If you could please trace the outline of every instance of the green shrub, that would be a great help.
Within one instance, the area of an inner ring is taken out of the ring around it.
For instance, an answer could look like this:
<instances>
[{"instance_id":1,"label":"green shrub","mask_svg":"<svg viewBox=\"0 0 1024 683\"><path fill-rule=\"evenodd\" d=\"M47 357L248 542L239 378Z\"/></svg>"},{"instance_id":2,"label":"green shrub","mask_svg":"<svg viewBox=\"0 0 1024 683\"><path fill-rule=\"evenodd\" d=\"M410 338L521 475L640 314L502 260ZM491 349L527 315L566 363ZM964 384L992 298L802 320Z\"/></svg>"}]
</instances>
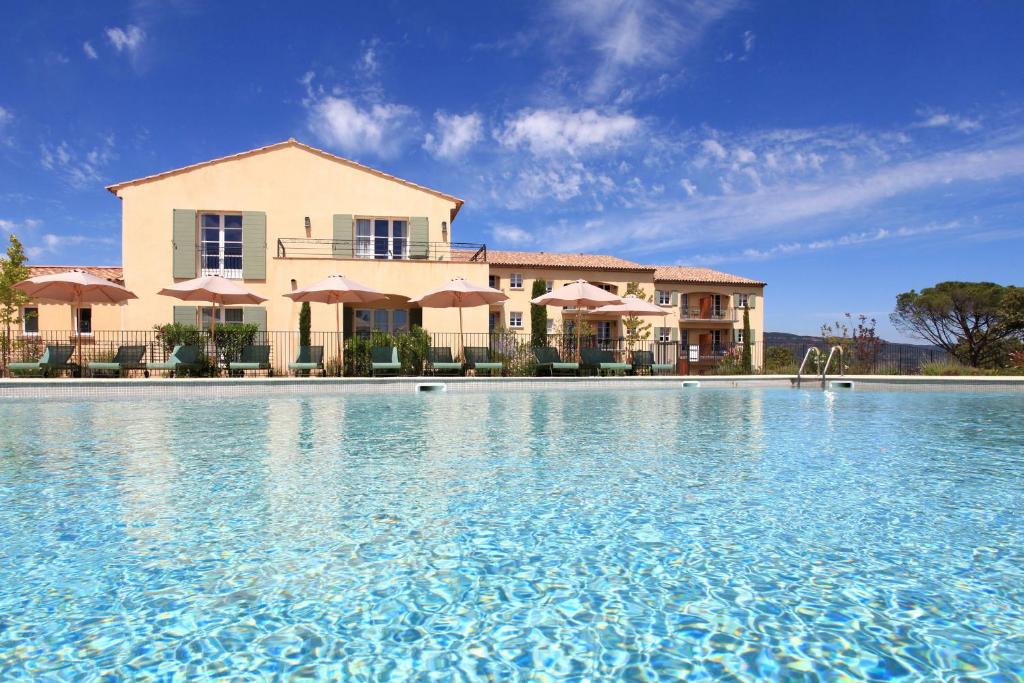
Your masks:
<instances>
[{"instance_id":1,"label":"green shrub","mask_svg":"<svg viewBox=\"0 0 1024 683\"><path fill-rule=\"evenodd\" d=\"M232 324L217 327L214 334L217 351L221 359L226 362L238 361L243 347L254 344L259 330L258 326L254 324Z\"/></svg>"},{"instance_id":2,"label":"green shrub","mask_svg":"<svg viewBox=\"0 0 1024 683\"><path fill-rule=\"evenodd\" d=\"M419 326L413 325L410 333L397 336L394 345L398 347L399 357L402 364L402 374L417 376L422 375L431 341L431 335Z\"/></svg>"},{"instance_id":3,"label":"green shrub","mask_svg":"<svg viewBox=\"0 0 1024 683\"><path fill-rule=\"evenodd\" d=\"M797 361L793 354L788 348L782 347L768 347L765 352L764 363L763 370L765 374L795 374L798 369Z\"/></svg>"},{"instance_id":4,"label":"green shrub","mask_svg":"<svg viewBox=\"0 0 1024 683\"><path fill-rule=\"evenodd\" d=\"M161 325L154 325L157 340L163 347L168 354L176 345L205 345L208 338L207 333L193 325L177 323L172 323Z\"/></svg>"}]
</instances>

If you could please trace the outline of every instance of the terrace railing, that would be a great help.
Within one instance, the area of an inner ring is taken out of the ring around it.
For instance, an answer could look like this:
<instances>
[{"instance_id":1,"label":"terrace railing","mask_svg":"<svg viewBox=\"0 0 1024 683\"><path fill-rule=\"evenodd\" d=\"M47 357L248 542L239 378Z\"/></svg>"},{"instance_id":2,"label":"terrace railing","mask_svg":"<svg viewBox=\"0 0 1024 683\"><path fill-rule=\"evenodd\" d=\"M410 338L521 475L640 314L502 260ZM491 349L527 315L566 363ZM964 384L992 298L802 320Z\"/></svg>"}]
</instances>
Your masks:
<instances>
[{"instance_id":1,"label":"terrace railing","mask_svg":"<svg viewBox=\"0 0 1024 683\"><path fill-rule=\"evenodd\" d=\"M487 248L485 244L464 242L419 242L402 238L389 240L372 238L341 240L305 238L278 238L277 243L277 257L283 258L352 259L381 260L424 260L487 263Z\"/></svg>"}]
</instances>

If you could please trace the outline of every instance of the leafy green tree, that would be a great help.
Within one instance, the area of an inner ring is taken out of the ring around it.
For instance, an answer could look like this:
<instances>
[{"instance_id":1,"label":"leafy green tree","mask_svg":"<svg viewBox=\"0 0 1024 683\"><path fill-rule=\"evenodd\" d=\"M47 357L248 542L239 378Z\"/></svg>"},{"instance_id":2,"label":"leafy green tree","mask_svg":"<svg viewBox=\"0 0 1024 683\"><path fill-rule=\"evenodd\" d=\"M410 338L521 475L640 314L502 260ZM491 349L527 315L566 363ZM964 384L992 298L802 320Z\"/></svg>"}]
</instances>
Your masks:
<instances>
[{"instance_id":1,"label":"leafy green tree","mask_svg":"<svg viewBox=\"0 0 1024 683\"><path fill-rule=\"evenodd\" d=\"M752 347L754 342L750 325L749 308L745 306L743 317L743 344L741 360L742 369L745 374L753 374Z\"/></svg>"},{"instance_id":2,"label":"leafy green tree","mask_svg":"<svg viewBox=\"0 0 1024 683\"><path fill-rule=\"evenodd\" d=\"M542 347L547 345L547 311L546 306L531 304L531 347ZM532 298L535 298L546 293L546 281L538 278L534 282L532 288Z\"/></svg>"},{"instance_id":3,"label":"leafy green tree","mask_svg":"<svg viewBox=\"0 0 1024 683\"><path fill-rule=\"evenodd\" d=\"M632 315L623 318L623 323L627 349L632 351L637 343L650 339L652 327L651 323L646 322L638 316ZM625 296L631 295L648 302L653 302L653 297L645 294L638 282L629 282L626 287Z\"/></svg>"},{"instance_id":4,"label":"leafy green tree","mask_svg":"<svg viewBox=\"0 0 1024 683\"><path fill-rule=\"evenodd\" d=\"M311 307L309 302L303 302L299 314L299 346L311 346Z\"/></svg>"},{"instance_id":5,"label":"leafy green tree","mask_svg":"<svg viewBox=\"0 0 1024 683\"><path fill-rule=\"evenodd\" d=\"M1018 341L1024 328L1024 289L987 282L966 282L948 281L917 291L913 290L898 295L895 309L889 318L896 328L912 336L929 342L947 351L963 364L975 367L991 367L1003 364L1014 342Z\"/></svg>"},{"instance_id":6,"label":"leafy green tree","mask_svg":"<svg viewBox=\"0 0 1024 683\"><path fill-rule=\"evenodd\" d=\"M22 322L21 309L31 300L28 296L13 286L30 276L27 260L22 244L15 235L11 233L5 257L0 257L0 325L3 331L3 337L0 341L0 358L2 358L2 366L6 368L10 360L13 342L13 329Z\"/></svg>"}]
</instances>

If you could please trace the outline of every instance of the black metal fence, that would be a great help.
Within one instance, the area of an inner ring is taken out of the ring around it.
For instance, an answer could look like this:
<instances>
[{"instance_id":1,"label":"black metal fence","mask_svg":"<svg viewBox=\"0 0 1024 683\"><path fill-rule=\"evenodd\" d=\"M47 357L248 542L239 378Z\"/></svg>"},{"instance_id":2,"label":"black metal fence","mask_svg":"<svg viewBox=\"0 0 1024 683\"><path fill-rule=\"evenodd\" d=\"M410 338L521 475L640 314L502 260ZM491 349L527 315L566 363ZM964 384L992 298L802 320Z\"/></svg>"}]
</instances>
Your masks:
<instances>
[{"instance_id":1,"label":"black metal fence","mask_svg":"<svg viewBox=\"0 0 1024 683\"><path fill-rule=\"evenodd\" d=\"M636 340L582 336L579 340L572 334L554 334L546 336L546 344L555 348L564 360L577 360L578 347L609 350L617 361L631 363L634 351L650 351L656 364L669 365L679 374L739 374L743 372L743 346L739 344L683 345L677 341ZM81 362L86 368L89 362L111 360L120 346L144 346L146 350L143 361L153 363L167 360L170 350L155 330L119 331L98 331L79 337L68 331L48 331L16 337L10 347L8 358L10 362L31 361L40 358L47 345L75 345L81 341ZM529 332L496 331L487 333L435 332L416 339L414 345L406 335L388 336L387 341L405 349L429 346L450 348L453 358L460 358L462 347L484 347L493 359L503 361L505 375L531 375L535 372L534 344ZM911 345L882 343L867 353L854 347L846 347L842 369L847 373L878 374L918 374L925 363L949 363L954 360L944 351ZM794 374L809 345L800 343L760 344L751 344L751 363L756 374ZM299 350L299 333L291 331L257 332L253 344L271 346L270 365L274 374L288 374L288 364L296 360ZM335 332L311 332L310 344L324 348L323 360L327 374L361 374L364 369L342 361L348 339ZM200 331L210 365L223 371L233 350L216 348L206 331ZM423 368L421 359L406 364L407 373L418 374ZM809 374L820 372L822 363L811 361L804 371ZM823 342L819 346L822 361L827 355L828 349ZM829 374L839 372L838 364L834 363Z\"/></svg>"},{"instance_id":2,"label":"black metal fence","mask_svg":"<svg viewBox=\"0 0 1024 683\"><path fill-rule=\"evenodd\" d=\"M487 262L487 249L485 244L462 242L431 242L413 241L405 237L380 238L369 236L364 238L341 240L306 238L278 238L277 243L277 257L282 258L312 258L418 260L441 260L461 262Z\"/></svg>"}]
</instances>

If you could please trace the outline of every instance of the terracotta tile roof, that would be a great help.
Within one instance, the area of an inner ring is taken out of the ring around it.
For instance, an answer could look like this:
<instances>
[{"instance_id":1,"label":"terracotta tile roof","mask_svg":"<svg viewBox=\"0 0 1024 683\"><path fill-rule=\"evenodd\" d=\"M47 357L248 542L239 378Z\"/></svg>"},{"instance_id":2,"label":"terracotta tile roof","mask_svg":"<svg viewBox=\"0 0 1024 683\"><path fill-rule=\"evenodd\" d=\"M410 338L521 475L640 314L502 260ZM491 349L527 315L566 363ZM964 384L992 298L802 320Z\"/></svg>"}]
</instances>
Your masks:
<instances>
[{"instance_id":1,"label":"terracotta tile roof","mask_svg":"<svg viewBox=\"0 0 1024 683\"><path fill-rule=\"evenodd\" d=\"M655 267L630 261L609 255L536 252L501 251L487 250L487 262L493 266L513 266L555 268L585 270L608 270L642 272L653 271Z\"/></svg>"},{"instance_id":2,"label":"terracotta tile roof","mask_svg":"<svg viewBox=\"0 0 1024 683\"><path fill-rule=\"evenodd\" d=\"M123 285L123 269L119 267L95 266L67 266L45 265L36 265L34 266L29 266L30 277L60 273L76 269L81 269L93 275L107 279Z\"/></svg>"},{"instance_id":3,"label":"terracotta tile roof","mask_svg":"<svg viewBox=\"0 0 1024 683\"><path fill-rule=\"evenodd\" d=\"M689 266L656 266L654 277L656 282L712 284L740 284L758 286L766 286L765 282L746 278L706 268Z\"/></svg>"},{"instance_id":4,"label":"terracotta tile roof","mask_svg":"<svg viewBox=\"0 0 1024 683\"><path fill-rule=\"evenodd\" d=\"M452 221L464 203L462 199L397 177L346 158L341 157L305 144L291 138L285 141L230 155L201 162L135 179L109 185L106 189L116 195L120 188L152 181L216 164L235 160L291 146L304 150L317 155L398 183L442 198L454 202L456 205L451 214Z\"/></svg>"}]
</instances>

